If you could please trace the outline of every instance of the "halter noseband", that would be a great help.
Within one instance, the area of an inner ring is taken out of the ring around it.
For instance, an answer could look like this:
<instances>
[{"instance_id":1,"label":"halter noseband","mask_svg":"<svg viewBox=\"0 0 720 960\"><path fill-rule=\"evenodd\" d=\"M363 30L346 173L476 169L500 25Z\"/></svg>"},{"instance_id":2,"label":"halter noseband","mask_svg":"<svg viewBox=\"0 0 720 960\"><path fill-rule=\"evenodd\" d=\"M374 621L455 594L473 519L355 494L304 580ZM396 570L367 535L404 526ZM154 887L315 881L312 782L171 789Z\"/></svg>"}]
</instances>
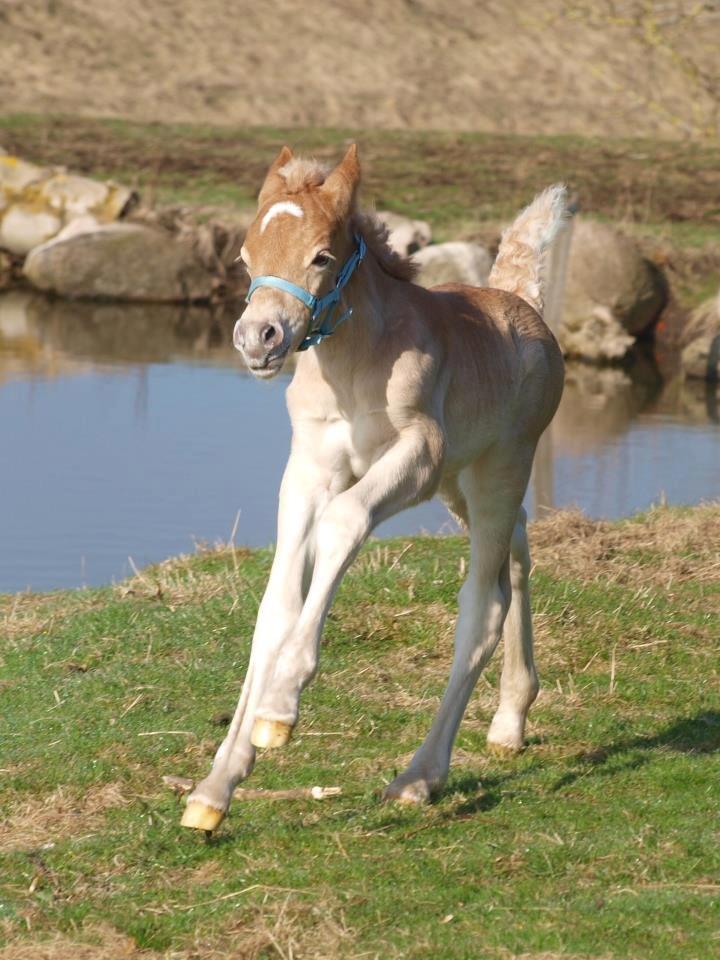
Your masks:
<instances>
[{"instance_id":1,"label":"halter noseband","mask_svg":"<svg viewBox=\"0 0 720 960\"><path fill-rule=\"evenodd\" d=\"M357 233L354 238L358 245L339 272L335 286L331 291L320 299L305 289L285 279L270 275L256 277L251 283L246 298L248 304L255 290L262 286L273 287L290 294L305 304L311 312L306 335L297 348L298 351L304 351L332 335L343 322L352 315L352 307L345 311L335 323L332 322L342 291L366 255L367 247L363 237Z\"/></svg>"}]
</instances>

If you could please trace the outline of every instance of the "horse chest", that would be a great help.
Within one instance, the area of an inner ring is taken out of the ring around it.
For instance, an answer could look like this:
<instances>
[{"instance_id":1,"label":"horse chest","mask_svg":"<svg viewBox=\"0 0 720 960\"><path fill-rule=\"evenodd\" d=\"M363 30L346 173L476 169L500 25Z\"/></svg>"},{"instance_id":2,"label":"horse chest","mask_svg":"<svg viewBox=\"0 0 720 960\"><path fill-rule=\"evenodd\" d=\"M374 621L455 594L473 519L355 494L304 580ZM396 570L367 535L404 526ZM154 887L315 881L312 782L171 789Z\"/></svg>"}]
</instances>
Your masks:
<instances>
[{"instance_id":1,"label":"horse chest","mask_svg":"<svg viewBox=\"0 0 720 960\"><path fill-rule=\"evenodd\" d=\"M350 419L338 415L325 418L315 424L309 435L304 431L305 449L311 451L314 457L319 458L328 466L342 472L349 471L356 479L363 476L386 447L389 438L386 419L376 414L369 413L357 415Z\"/></svg>"},{"instance_id":2,"label":"horse chest","mask_svg":"<svg viewBox=\"0 0 720 960\"><path fill-rule=\"evenodd\" d=\"M362 477L368 470L377 457L379 452L384 447L383 440L372 418L360 418L355 424L348 424L347 439L347 454L352 474L356 477Z\"/></svg>"}]
</instances>

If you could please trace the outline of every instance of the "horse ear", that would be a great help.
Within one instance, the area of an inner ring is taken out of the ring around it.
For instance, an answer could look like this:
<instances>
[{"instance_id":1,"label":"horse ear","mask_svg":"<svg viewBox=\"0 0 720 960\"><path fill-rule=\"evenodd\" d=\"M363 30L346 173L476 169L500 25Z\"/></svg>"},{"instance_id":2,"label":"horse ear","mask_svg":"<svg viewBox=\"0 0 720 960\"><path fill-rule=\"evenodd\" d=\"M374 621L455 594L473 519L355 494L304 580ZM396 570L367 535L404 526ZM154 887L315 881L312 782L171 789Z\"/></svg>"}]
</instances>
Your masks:
<instances>
[{"instance_id":1,"label":"horse ear","mask_svg":"<svg viewBox=\"0 0 720 960\"><path fill-rule=\"evenodd\" d=\"M352 144L339 164L329 175L321 187L323 193L331 199L336 212L340 219L344 219L350 212L354 206L356 194L360 183L360 168L357 144Z\"/></svg>"},{"instance_id":2,"label":"horse ear","mask_svg":"<svg viewBox=\"0 0 720 960\"><path fill-rule=\"evenodd\" d=\"M271 165L259 193L258 200L258 208L262 207L269 199L272 195L279 192L283 187L285 182L278 172L281 168L291 160L293 156L291 149L287 145L283 146L278 155Z\"/></svg>"}]
</instances>

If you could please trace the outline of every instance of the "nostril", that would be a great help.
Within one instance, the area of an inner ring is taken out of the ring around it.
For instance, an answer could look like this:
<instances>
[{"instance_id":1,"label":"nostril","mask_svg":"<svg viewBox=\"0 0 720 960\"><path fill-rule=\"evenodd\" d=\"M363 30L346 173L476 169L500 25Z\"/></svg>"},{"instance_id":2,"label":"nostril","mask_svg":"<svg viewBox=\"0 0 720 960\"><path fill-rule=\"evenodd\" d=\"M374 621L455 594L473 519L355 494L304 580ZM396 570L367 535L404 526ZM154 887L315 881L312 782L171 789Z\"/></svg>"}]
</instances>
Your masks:
<instances>
[{"instance_id":1,"label":"nostril","mask_svg":"<svg viewBox=\"0 0 720 960\"><path fill-rule=\"evenodd\" d=\"M277 332L276 328L272 324L268 324L264 329L261 336L263 341L266 345L270 343L273 339L274 340Z\"/></svg>"}]
</instances>

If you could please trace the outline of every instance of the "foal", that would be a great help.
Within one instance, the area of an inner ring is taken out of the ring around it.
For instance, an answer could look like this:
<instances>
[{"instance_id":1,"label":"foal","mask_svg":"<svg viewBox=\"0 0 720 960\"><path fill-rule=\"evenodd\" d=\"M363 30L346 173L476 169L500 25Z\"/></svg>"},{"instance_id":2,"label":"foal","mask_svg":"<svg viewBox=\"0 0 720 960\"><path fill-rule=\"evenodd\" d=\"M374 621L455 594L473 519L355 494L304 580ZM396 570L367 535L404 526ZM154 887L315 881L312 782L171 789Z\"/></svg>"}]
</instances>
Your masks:
<instances>
[{"instance_id":1,"label":"foal","mask_svg":"<svg viewBox=\"0 0 720 960\"><path fill-rule=\"evenodd\" d=\"M503 634L504 654L499 706L487 736L491 747L516 751L522 747L527 712L537 693L528 584L530 562L522 503L537 441L558 407L563 384L563 362L556 341L542 320L544 254L567 212L565 187L555 186L540 194L504 234L487 289L451 284L428 291L412 283L413 266L388 248L382 226L354 206L361 173L355 145L331 173L284 148L271 166L259 196L257 216L247 232L242 256L252 279L247 306L234 331L234 342L253 374L263 379L275 376L293 351L301 350L286 398L293 429L292 447L280 491L277 546L268 585L259 609L247 674L235 715L208 776L191 794L181 823L196 829L215 830L228 808L235 785L252 772L256 749L286 745L298 718L300 694L317 670L322 627L341 578L376 524L437 492L470 532L470 560L468 578L460 592L454 656L448 686L430 731L407 769L386 788L386 798L424 802L446 782L454 738L475 682Z\"/></svg>"}]
</instances>

